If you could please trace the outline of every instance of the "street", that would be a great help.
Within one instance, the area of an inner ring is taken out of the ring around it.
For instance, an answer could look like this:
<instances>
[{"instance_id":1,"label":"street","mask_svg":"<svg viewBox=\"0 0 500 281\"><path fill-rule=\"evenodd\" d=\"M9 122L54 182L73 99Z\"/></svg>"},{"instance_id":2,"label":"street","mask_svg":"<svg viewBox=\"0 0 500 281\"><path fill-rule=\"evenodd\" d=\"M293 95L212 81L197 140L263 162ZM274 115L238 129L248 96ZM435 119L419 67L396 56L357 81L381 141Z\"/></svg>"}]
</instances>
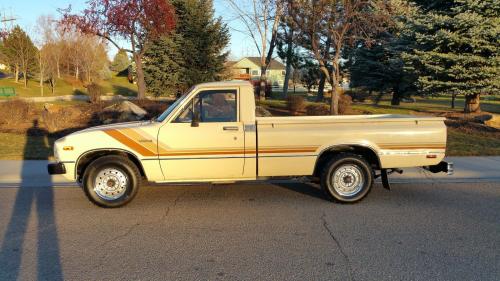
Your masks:
<instances>
[{"instance_id":1,"label":"street","mask_svg":"<svg viewBox=\"0 0 500 281\"><path fill-rule=\"evenodd\" d=\"M271 183L185 186L144 186L130 205L119 209L102 209L91 204L78 187L24 187L6 186L0 188L0 280L180 280L500 280L500 182L466 183L396 183L390 192L376 184L366 199L354 206L330 203L316 186L299 182L285 181Z\"/></svg>"}]
</instances>

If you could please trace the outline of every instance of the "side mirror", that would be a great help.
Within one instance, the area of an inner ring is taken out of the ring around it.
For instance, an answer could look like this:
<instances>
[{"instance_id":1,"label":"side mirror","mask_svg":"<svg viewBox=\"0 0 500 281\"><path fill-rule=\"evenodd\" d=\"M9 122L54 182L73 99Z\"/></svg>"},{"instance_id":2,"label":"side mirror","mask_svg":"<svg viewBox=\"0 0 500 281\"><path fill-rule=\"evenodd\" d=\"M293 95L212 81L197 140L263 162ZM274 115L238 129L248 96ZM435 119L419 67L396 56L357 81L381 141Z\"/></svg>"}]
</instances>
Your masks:
<instances>
[{"instance_id":1,"label":"side mirror","mask_svg":"<svg viewBox=\"0 0 500 281\"><path fill-rule=\"evenodd\" d=\"M191 127L199 127L200 118L199 113L200 112L194 112L192 118Z\"/></svg>"}]
</instances>

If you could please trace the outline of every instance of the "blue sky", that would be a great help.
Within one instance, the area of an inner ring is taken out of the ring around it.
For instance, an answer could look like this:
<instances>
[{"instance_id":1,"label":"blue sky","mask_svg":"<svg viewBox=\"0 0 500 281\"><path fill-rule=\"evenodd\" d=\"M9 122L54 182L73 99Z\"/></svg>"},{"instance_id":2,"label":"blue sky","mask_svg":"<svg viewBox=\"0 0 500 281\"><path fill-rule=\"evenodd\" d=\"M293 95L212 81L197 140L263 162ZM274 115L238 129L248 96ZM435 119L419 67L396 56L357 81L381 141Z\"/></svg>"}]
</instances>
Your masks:
<instances>
[{"instance_id":1,"label":"blue sky","mask_svg":"<svg viewBox=\"0 0 500 281\"><path fill-rule=\"evenodd\" d=\"M71 5L74 10L82 10L85 6L85 0L0 0L0 12L5 11L9 16L11 12L17 19L16 23L29 32L31 36L36 36L35 29L37 18L41 15L49 15L58 16L57 8L65 8ZM243 34L234 30L241 30L243 29L240 23L234 19L234 15L227 5L226 0L214 0L215 11L217 16L222 16L223 20L227 23L230 28L231 36L231 42L229 47L231 54L230 58L235 59L240 57L258 55L250 38ZM116 53L116 49L110 45L109 52L111 56Z\"/></svg>"}]
</instances>

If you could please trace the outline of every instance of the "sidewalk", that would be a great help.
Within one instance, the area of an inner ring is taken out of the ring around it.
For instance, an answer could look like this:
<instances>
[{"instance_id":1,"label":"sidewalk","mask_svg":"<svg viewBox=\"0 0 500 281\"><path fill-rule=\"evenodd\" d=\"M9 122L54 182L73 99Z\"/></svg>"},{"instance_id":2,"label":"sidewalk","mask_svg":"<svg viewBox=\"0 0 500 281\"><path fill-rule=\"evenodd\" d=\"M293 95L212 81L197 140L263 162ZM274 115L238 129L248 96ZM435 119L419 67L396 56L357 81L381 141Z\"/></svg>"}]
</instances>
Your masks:
<instances>
[{"instance_id":1,"label":"sidewalk","mask_svg":"<svg viewBox=\"0 0 500 281\"><path fill-rule=\"evenodd\" d=\"M391 183L436 183L487 182L500 182L500 156L494 157L450 157L445 160L454 162L454 175L449 176L444 173L434 174L419 168L404 169L403 175L393 174L388 177ZM62 176L49 176L47 173L47 160L0 160L0 186L6 187L13 186L18 186L22 183L23 186L35 187L42 186L76 186L76 184L65 180Z\"/></svg>"}]
</instances>

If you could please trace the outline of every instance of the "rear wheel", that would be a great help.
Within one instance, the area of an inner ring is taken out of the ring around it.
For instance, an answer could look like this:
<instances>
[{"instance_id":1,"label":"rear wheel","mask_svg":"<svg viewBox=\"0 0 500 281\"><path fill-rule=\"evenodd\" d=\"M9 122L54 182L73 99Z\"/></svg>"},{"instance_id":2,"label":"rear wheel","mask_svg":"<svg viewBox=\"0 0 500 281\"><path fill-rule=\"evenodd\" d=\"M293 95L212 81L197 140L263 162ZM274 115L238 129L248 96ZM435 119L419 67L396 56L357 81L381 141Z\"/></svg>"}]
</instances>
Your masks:
<instances>
[{"instance_id":1,"label":"rear wheel","mask_svg":"<svg viewBox=\"0 0 500 281\"><path fill-rule=\"evenodd\" d=\"M324 191L334 200L345 203L354 203L363 199L369 192L373 184L373 170L367 161L359 155L347 153L343 153L335 156L324 166L321 176L321 185Z\"/></svg>"},{"instance_id":2,"label":"rear wheel","mask_svg":"<svg viewBox=\"0 0 500 281\"><path fill-rule=\"evenodd\" d=\"M87 168L84 173L82 185L87 198L93 203L101 207L112 208L120 207L125 205L133 199L137 193L139 188L141 179L139 171L136 165L127 158L119 156L114 155L110 156L103 156L93 161Z\"/></svg>"}]
</instances>

